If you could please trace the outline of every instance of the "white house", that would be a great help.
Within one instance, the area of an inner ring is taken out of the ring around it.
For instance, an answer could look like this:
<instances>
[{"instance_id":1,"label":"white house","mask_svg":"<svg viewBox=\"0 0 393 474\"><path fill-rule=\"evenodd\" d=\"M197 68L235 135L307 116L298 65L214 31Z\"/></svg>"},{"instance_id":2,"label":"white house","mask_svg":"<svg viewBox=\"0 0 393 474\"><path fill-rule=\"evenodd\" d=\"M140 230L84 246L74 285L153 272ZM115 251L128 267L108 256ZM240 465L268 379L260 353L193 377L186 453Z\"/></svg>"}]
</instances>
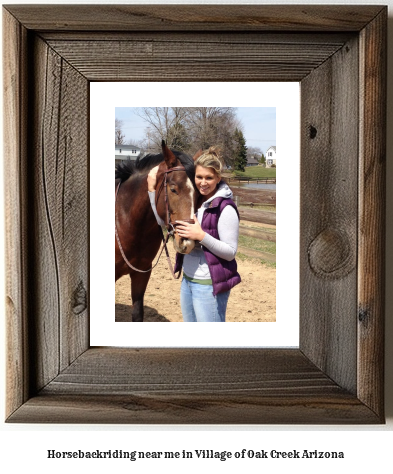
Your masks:
<instances>
[{"instance_id":1,"label":"white house","mask_svg":"<svg viewBox=\"0 0 393 474\"><path fill-rule=\"evenodd\" d=\"M132 145L116 144L115 147L115 163L128 159L135 160L139 155L141 151L141 150L138 146Z\"/></svg>"},{"instance_id":2,"label":"white house","mask_svg":"<svg viewBox=\"0 0 393 474\"><path fill-rule=\"evenodd\" d=\"M276 146L271 146L266 152L265 159L266 157L266 167L268 168L272 167L272 165L276 166Z\"/></svg>"}]
</instances>

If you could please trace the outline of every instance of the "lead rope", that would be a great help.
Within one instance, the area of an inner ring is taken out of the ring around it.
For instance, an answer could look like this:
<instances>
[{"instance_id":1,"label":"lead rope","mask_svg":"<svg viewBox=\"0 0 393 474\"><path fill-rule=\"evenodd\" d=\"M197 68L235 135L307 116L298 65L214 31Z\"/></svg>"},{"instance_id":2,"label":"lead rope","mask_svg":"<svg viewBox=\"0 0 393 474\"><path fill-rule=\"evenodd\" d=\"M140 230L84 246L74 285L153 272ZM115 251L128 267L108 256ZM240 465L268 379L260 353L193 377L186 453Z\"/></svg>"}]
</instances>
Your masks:
<instances>
[{"instance_id":1,"label":"lead rope","mask_svg":"<svg viewBox=\"0 0 393 474\"><path fill-rule=\"evenodd\" d=\"M182 271L182 269L179 270L177 276L176 275L173 268L168 250L166 244L170 236L170 234L168 231L166 240L165 240L163 232L161 226L160 229L162 234L162 238L164 243L163 246L164 249L165 247L167 261L173 278L175 279L179 279Z\"/></svg>"},{"instance_id":2,"label":"lead rope","mask_svg":"<svg viewBox=\"0 0 393 474\"><path fill-rule=\"evenodd\" d=\"M169 265L170 270L174 279L179 279L181 273L181 269L176 277L172 264L170 259L169 252L166 245L170 236L169 231L165 239L161 226L159 226L161 233L163 244L157 260L155 264L151 268L147 270L141 270L136 268L130 263L125 254L122 247L118 233L116 223L117 215L117 211L116 207L117 197L121 183L121 180L116 188L115 199L115 234L119 249L124 260L127 265L132 269L138 272L145 273L152 271L158 263L164 249L165 248L167 260Z\"/></svg>"}]
</instances>

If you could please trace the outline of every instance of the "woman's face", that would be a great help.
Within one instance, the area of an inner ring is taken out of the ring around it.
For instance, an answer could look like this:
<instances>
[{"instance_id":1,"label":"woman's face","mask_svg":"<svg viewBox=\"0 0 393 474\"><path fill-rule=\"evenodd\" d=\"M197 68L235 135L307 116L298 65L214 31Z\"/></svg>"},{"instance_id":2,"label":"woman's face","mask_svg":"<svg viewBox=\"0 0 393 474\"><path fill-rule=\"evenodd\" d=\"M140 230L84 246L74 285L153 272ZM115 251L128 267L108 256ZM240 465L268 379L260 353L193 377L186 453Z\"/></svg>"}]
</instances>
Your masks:
<instances>
[{"instance_id":1,"label":"woman's face","mask_svg":"<svg viewBox=\"0 0 393 474\"><path fill-rule=\"evenodd\" d=\"M218 176L213 168L207 168L197 165L195 172L195 182L196 186L200 193L204 198L204 200L208 199L214 195L218 184L222 179Z\"/></svg>"}]
</instances>

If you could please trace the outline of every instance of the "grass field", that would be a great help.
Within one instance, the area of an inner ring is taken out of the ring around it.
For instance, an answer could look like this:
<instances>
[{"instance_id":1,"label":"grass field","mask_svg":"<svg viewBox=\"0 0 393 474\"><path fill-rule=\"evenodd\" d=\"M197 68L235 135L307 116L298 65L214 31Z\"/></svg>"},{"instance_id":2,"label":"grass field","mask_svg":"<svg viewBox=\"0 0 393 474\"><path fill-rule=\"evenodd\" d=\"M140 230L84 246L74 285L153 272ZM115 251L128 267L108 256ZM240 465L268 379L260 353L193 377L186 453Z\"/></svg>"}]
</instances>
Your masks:
<instances>
[{"instance_id":1,"label":"grass field","mask_svg":"<svg viewBox=\"0 0 393 474\"><path fill-rule=\"evenodd\" d=\"M242 235L239 235L239 246L246 247L253 250L257 250L275 255L276 253L276 243L262 240ZM239 251L236 256L237 259L242 260L252 260L268 267L272 268L276 268L276 263L267 261L262 258L256 257L250 257L243 254Z\"/></svg>"},{"instance_id":2,"label":"grass field","mask_svg":"<svg viewBox=\"0 0 393 474\"><path fill-rule=\"evenodd\" d=\"M244 172L237 171L233 171L232 176L246 177L253 178L265 178L263 177L275 178L276 176L276 168L265 168L261 166L253 166L251 167L247 167Z\"/></svg>"},{"instance_id":3,"label":"grass field","mask_svg":"<svg viewBox=\"0 0 393 474\"><path fill-rule=\"evenodd\" d=\"M239 251L238 251L236 255L236 259L240 261L251 261L267 267L276 269L276 262L270 262L261 258L256 257L252 257L245 255Z\"/></svg>"},{"instance_id":4,"label":"grass field","mask_svg":"<svg viewBox=\"0 0 393 474\"><path fill-rule=\"evenodd\" d=\"M276 206L270 205L265 205L256 203L255 205L254 203L252 208L255 209L271 212L276 212ZM238 207L238 209L250 209L250 206L248 206L240 204ZM231 185L232 187L232 182Z\"/></svg>"},{"instance_id":5,"label":"grass field","mask_svg":"<svg viewBox=\"0 0 393 474\"><path fill-rule=\"evenodd\" d=\"M243 246L252 249L268 253L275 255L276 251L276 243L242 235L239 235L239 246Z\"/></svg>"}]
</instances>

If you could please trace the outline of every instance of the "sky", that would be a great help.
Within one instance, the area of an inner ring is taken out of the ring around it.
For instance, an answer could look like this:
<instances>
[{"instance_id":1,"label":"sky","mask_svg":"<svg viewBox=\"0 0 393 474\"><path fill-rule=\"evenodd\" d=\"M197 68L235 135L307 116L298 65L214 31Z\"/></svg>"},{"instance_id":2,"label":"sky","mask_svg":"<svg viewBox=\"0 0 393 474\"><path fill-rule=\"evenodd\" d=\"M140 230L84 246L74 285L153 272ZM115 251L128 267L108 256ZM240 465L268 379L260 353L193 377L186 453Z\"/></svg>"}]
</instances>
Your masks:
<instances>
[{"instance_id":1,"label":"sky","mask_svg":"<svg viewBox=\"0 0 393 474\"><path fill-rule=\"evenodd\" d=\"M244 127L243 131L246 141L247 147L259 147L264 154L270 146L276 146L276 107L237 107L237 115ZM133 140L137 141L143 138L146 126L146 122L135 114L135 108L127 107L116 107L115 112L115 117L123 122L122 130L125 136L125 143L132 143Z\"/></svg>"}]
</instances>

